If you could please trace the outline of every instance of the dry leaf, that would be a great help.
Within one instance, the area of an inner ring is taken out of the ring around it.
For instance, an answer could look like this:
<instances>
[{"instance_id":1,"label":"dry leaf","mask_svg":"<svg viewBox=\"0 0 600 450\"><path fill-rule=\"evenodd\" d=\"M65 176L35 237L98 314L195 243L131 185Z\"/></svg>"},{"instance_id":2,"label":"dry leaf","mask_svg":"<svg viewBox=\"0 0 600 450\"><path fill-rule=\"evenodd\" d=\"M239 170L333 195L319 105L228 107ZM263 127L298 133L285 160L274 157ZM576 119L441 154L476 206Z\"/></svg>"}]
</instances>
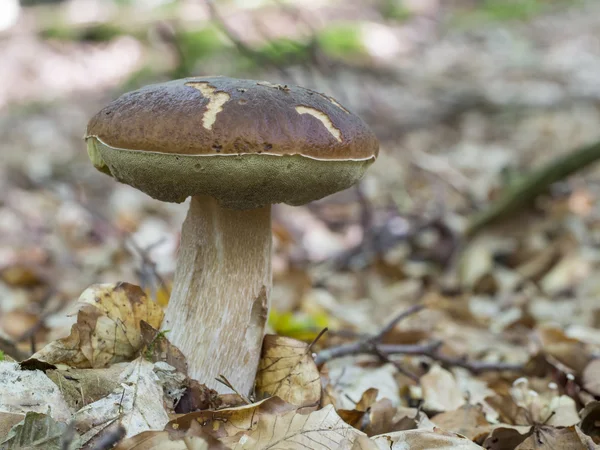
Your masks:
<instances>
[{"instance_id":1,"label":"dry leaf","mask_svg":"<svg viewBox=\"0 0 600 450\"><path fill-rule=\"evenodd\" d=\"M287 403L276 397L272 397L253 404L232 408L223 409L214 411L199 411L183 415L170 421L165 428L168 431L176 430L180 431L189 429L193 423L199 423L204 431L216 438L222 438L235 435L240 432L248 432L253 430L256 426L261 416L266 414L273 415L285 413L291 410L296 411L297 407Z\"/></svg>"},{"instance_id":2,"label":"dry leaf","mask_svg":"<svg viewBox=\"0 0 600 450\"><path fill-rule=\"evenodd\" d=\"M164 408L163 395L163 388L155 371L155 365L139 357L127 365L126 369L122 372L119 378L119 386L110 394L103 398L80 409L73 417L78 431L82 432L84 443L118 419L127 431L126 437L130 437L147 430L162 430L168 421L168 415Z\"/></svg>"},{"instance_id":3,"label":"dry leaf","mask_svg":"<svg viewBox=\"0 0 600 450\"><path fill-rule=\"evenodd\" d=\"M19 450L23 449L32 450L74 450L80 448L78 436L72 431L67 431L67 423L57 422L49 415L33 412L28 412L23 420L12 427L6 438L0 442L0 447L3 450ZM64 439L67 435L69 432L69 440Z\"/></svg>"},{"instance_id":4,"label":"dry leaf","mask_svg":"<svg viewBox=\"0 0 600 450\"><path fill-rule=\"evenodd\" d=\"M6 437L11 428L16 424L20 422L24 419L25 415L21 414L10 413L0 412L0 442L2 442Z\"/></svg>"},{"instance_id":5,"label":"dry leaf","mask_svg":"<svg viewBox=\"0 0 600 450\"><path fill-rule=\"evenodd\" d=\"M428 411L434 411L438 412L451 411L460 408L465 402L463 395L453 375L448 371L436 364L431 367L427 374L421 377L420 381L424 403L422 408Z\"/></svg>"},{"instance_id":6,"label":"dry leaf","mask_svg":"<svg viewBox=\"0 0 600 450\"><path fill-rule=\"evenodd\" d=\"M246 434L222 440L226 445L230 445L233 450L250 449L261 450L265 449L298 450L352 450L353 442L360 436L365 435L347 424L337 415L333 406L329 405L322 409L308 414L300 414L295 411L290 411L280 415L262 415L259 419L255 429Z\"/></svg>"},{"instance_id":7,"label":"dry leaf","mask_svg":"<svg viewBox=\"0 0 600 450\"><path fill-rule=\"evenodd\" d=\"M588 364L584 370L582 375L584 388L592 394L596 396L600 395L600 359L595 359Z\"/></svg>"},{"instance_id":8,"label":"dry leaf","mask_svg":"<svg viewBox=\"0 0 600 450\"><path fill-rule=\"evenodd\" d=\"M384 450L470 450L480 449L484 448L474 443L465 437L452 433L438 429L430 430L422 430L416 430L400 431L373 437L372 440L377 444L379 449Z\"/></svg>"},{"instance_id":9,"label":"dry leaf","mask_svg":"<svg viewBox=\"0 0 600 450\"><path fill-rule=\"evenodd\" d=\"M106 396L119 386L119 377L123 370L127 367L127 363L120 363L104 369L80 369L54 370L47 370L46 374L56 385L59 389L63 397L71 409L75 411Z\"/></svg>"},{"instance_id":10,"label":"dry leaf","mask_svg":"<svg viewBox=\"0 0 600 450\"><path fill-rule=\"evenodd\" d=\"M209 442L205 437L197 436L186 436L179 439L173 439L167 431L146 431L124 440L117 445L113 450L226 450L227 447L216 442Z\"/></svg>"},{"instance_id":11,"label":"dry leaf","mask_svg":"<svg viewBox=\"0 0 600 450\"><path fill-rule=\"evenodd\" d=\"M41 370L22 370L18 363L8 362L0 362L0 412L24 414L28 412L36 412L49 415L58 421L67 421L71 416L71 412L59 389Z\"/></svg>"},{"instance_id":12,"label":"dry leaf","mask_svg":"<svg viewBox=\"0 0 600 450\"><path fill-rule=\"evenodd\" d=\"M600 401L590 401L580 413L581 421L579 425L582 431L587 435L591 437L596 444L600 444Z\"/></svg>"},{"instance_id":13,"label":"dry leaf","mask_svg":"<svg viewBox=\"0 0 600 450\"><path fill-rule=\"evenodd\" d=\"M588 437L579 433L577 427L573 426L566 428L556 428L545 426L534 429L530 436L515 448L515 450L589 450L597 447L591 443Z\"/></svg>"},{"instance_id":14,"label":"dry leaf","mask_svg":"<svg viewBox=\"0 0 600 450\"><path fill-rule=\"evenodd\" d=\"M375 402L378 395L378 389L372 388L364 392L356 406L353 410L337 410L337 412L346 423L362 431L366 428L371 421L368 413L370 408Z\"/></svg>"},{"instance_id":15,"label":"dry leaf","mask_svg":"<svg viewBox=\"0 0 600 450\"><path fill-rule=\"evenodd\" d=\"M167 332L161 332L156 328L149 324L144 319L140 323L140 328L143 345L142 353L146 359L154 362L163 361L176 369L183 374L187 375L187 362L185 357L181 351L175 346L169 342L166 336Z\"/></svg>"},{"instance_id":16,"label":"dry leaf","mask_svg":"<svg viewBox=\"0 0 600 450\"><path fill-rule=\"evenodd\" d=\"M379 450L379 448L376 443L367 437L365 436L359 436L354 442L352 448L351 446L351 450Z\"/></svg>"},{"instance_id":17,"label":"dry leaf","mask_svg":"<svg viewBox=\"0 0 600 450\"><path fill-rule=\"evenodd\" d=\"M222 406L222 400L215 390L211 389L195 380L188 378L185 392L175 407L175 412L179 414L186 414L194 411L212 409L217 409Z\"/></svg>"},{"instance_id":18,"label":"dry leaf","mask_svg":"<svg viewBox=\"0 0 600 450\"><path fill-rule=\"evenodd\" d=\"M309 346L305 343L291 338L267 334L264 338L262 353L256 378L256 391L258 396L262 398L266 396L277 396L289 403L301 407L317 406L321 397L321 386L320 375L312 357Z\"/></svg>"},{"instance_id":19,"label":"dry leaf","mask_svg":"<svg viewBox=\"0 0 600 450\"><path fill-rule=\"evenodd\" d=\"M483 444L483 447L488 450L513 450L527 438L531 432L531 427L510 427L502 425L495 428L486 439Z\"/></svg>"},{"instance_id":20,"label":"dry leaf","mask_svg":"<svg viewBox=\"0 0 600 450\"><path fill-rule=\"evenodd\" d=\"M474 441L480 442L488 435L492 428L486 419L481 407L467 405L463 405L460 409L439 414L435 416L431 419L434 424L440 428L449 431L465 436Z\"/></svg>"},{"instance_id":21,"label":"dry leaf","mask_svg":"<svg viewBox=\"0 0 600 450\"><path fill-rule=\"evenodd\" d=\"M537 327L536 333L542 346L544 352L553 357L578 373L582 372L591 360L591 357L584 344L578 340L567 336L562 329L556 326L548 324L544 324Z\"/></svg>"},{"instance_id":22,"label":"dry leaf","mask_svg":"<svg viewBox=\"0 0 600 450\"><path fill-rule=\"evenodd\" d=\"M525 419L527 424L532 425L541 423L554 426L570 426L579 422L579 416L577 412L576 405L573 399L564 395L561 396L557 395L556 389L548 389L547 391L539 393L529 387L529 381L523 377L514 382L510 392L513 401L518 408L518 412L524 412L526 415ZM520 423L523 424L523 419L520 419Z\"/></svg>"},{"instance_id":23,"label":"dry leaf","mask_svg":"<svg viewBox=\"0 0 600 450\"><path fill-rule=\"evenodd\" d=\"M389 399L395 407L401 403L398 384L395 379L396 369L392 364L386 364L377 368L341 365L329 369L329 382L325 388L329 398L337 409L344 409L351 410L355 408L356 402L362 397L363 393L371 388L376 387L378 391L377 401L385 398Z\"/></svg>"},{"instance_id":24,"label":"dry leaf","mask_svg":"<svg viewBox=\"0 0 600 450\"><path fill-rule=\"evenodd\" d=\"M140 329L140 321L144 320L155 328L159 328L163 315L162 308L148 299L140 287L125 283L92 285L81 294L79 301L82 305L77 316L77 323L73 325L70 336L50 343L31 357L52 364L64 363L72 367L85 368L101 368L118 362L130 360L136 356L143 344Z\"/></svg>"}]
</instances>

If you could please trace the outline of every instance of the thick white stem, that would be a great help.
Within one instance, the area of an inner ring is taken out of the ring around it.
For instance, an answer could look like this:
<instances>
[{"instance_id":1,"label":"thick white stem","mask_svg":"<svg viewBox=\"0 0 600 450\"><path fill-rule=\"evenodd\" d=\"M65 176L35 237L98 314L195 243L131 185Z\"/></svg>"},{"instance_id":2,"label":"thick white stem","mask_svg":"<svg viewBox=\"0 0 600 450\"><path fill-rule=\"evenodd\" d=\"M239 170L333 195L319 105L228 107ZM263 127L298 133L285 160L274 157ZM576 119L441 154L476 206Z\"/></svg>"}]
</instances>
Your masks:
<instances>
[{"instance_id":1,"label":"thick white stem","mask_svg":"<svg viewBox=\"0 0 600 450\"><path fill-rule=\"evenodd\" d=\"M187 358L189 376L220 392L230 391L214 379L223 374L239 392L245 394L251 392L260 355L263 336L268 314L271 283L271 252L272 242L269 206L258 209L242 211L223 208L211 197L197 196L192 198L190 208L182 229L181 241L173 290L162 327L170 341L180 349Z\"/></svg>"}]
</instances>

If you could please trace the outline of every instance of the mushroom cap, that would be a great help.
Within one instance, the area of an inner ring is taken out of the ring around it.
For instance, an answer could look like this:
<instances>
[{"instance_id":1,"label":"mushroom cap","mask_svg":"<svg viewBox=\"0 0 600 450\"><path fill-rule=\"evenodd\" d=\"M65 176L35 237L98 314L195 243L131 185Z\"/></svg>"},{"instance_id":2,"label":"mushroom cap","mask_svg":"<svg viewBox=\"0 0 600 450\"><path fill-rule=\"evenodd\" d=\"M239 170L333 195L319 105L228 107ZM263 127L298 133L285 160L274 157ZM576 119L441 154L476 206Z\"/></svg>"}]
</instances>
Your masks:
<instances>
[{"instance_id":1,"label":"mushroom cap","mask_svg":"<svg viewBox=\"0 0 600 450\"><path fill-rule=\"evenodd\" d=\"M331 97L302 87L277 85L266 82L219 77L195 77L151 85L123 95L100 111L90 120L85 137L89 155L96 168L160 200L179 202L192 195L211 195L225 207L247 209L282 202L297 206L347 188L358 181L378 155L378 141L366 124Z\"/></svg>"}]
</instances>

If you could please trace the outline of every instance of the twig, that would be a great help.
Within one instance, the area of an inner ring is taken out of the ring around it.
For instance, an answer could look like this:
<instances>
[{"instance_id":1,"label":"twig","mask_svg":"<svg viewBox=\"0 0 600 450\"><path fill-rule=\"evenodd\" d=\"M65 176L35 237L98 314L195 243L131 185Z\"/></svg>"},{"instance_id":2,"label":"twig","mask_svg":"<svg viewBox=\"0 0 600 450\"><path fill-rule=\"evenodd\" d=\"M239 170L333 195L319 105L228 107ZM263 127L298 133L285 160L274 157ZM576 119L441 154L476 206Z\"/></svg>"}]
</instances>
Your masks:
<instances>
[{"instance_id":1,"label":"twig","mask_svg":"<svg viewBox=\"0 0 600 450\"><path fill-rule=\"evenodd\" d=\"M440 349L443 344L443 341L433 341L425 344L415 345L397 345L375 344L376 350L388 356L399 354L428 357L446 366L461 367L466 369L474 373L479 373L493 371L511 371L520 372L524 370L524 364L501 363L482 361L472 361L462 358L457 358L448 356L441 353ZM363 340L355 343L331 348L319 352L315 361L318 364L322 364L332 359L348 356L352 356L362 354L378 354L373 351L373 346Z\"/></svg>"},{"instance_id":2,"label":"twig","mask_svg":"<svg viewBox=\"0 0 600 450\"><path fill-rule=\"evenodd\" d=\"M386 334L393 330L398 323L404 319L419 312L426 307L422 304L416 304L401 312L383 327L379 333L356 342L329 348L318 353L314 362L319 365L336 358L365 354L374 355L383 361L391 363L401 372L414 380L418 380L417 376L401 367L398 362L390 359L391 355L401 354L428 357L446 366L462 367L474 373L479 373L489 371L515 371L519 372L524 370L524 365L520 364L500 363L481 361L470 361L464 358L456 358L445 355L440 352L443 342L438 340L423 344L413 345L390 345L381 343Z\"/></svg>"},{"instance_id":3,"label":"twig","mask_svg":"<svg viewBox=\"0 0 600 450\"><path fill-rule=\"evenodd\" d=\"M347 355L365 353L377 355L382 361L391 363L396 367L398 371L418 382L418 378L416 375L402 367L399 362L390 360L389 355L380 344L384 337L389 332L402 320L424 309L425 305L417 304L403 311L386 324L380 332L372 336L368 336L364 339L354 344L327 349L317 354L315 361L318 365L332 359Z\"/></svg>"},{"instance_id":4,"label":"twig","mask_svg":"<svg viewBox=\"0 0 600 450\"><path fill-rule=\"evenodd\" d=\"M0 349L5 355L9 356L17 361L25 360L29 356L24 352L23 352L17 347L15 343L10 340L4 338L0 336Z\"/></svg>"},{"instance_id":5,"label":"twig","mask_svg":"<svg viewBox=\"0 0 600 450\"><path fill-rule=\"evenodd\" d=\"M398 323L404 319L419 312L425 308L425 305L421 304L417 304L412 306L406 310L402 312L392 319L372 340L381 341L387 333L393 330Z\"/></svg>"},{"instance_id":6,"label":"twig","mask_svg":"<svg viewBox=\"0 0 600 450\"><path fill-rule=\"evenodd\" d=\"M240 393L231 383L225 376L221 374L216 379L215 377L216 380L230 389L236 394L247 404L251 404L252 402L245 396L241 394Z\"/></svg>"},{"instance_id":7,"label":"twig","mask_svg":"<svg viewBox=\"0 0 600 450\"><path fill-rule=\"evenodd\" d=\"M600 159L600 141L590 145L582 147L555 159L524 177L508 188L504 194L488 208L474 215L466 232L466 236L472 237L483 228L492 223L513 213L527 205L539 195L547 190L550 185L559 181L576 172L585 168Z\"/></svg>"}]
</instances>

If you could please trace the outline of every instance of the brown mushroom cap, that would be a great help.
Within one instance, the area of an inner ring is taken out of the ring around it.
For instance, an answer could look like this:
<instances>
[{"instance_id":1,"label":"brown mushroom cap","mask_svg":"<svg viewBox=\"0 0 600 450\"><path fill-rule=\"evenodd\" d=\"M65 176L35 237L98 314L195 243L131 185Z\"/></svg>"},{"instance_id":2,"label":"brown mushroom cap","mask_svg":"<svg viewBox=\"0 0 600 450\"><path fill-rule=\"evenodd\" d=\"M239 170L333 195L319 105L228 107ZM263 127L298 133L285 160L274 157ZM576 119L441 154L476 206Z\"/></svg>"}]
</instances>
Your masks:
<instances>
[{"instance_id":1,"label":"brown mushroom cap","mask_svg":"<svg viewBox=\"0 0 600 450\"><path fill-rule=\"evenodd\" d=\"M191 195L205 194L215 197L226 207L245 209L282 202L294 205L303 204L346 188L358 181L378 154L378 141L364 122L330 97L301 87L277 85L265 82L218 77L182 79L148 86L123 95L98 113L90 120L86 135L90 157L96 167L160 200L179 202Z\"/></svg>"}]
</instances>

